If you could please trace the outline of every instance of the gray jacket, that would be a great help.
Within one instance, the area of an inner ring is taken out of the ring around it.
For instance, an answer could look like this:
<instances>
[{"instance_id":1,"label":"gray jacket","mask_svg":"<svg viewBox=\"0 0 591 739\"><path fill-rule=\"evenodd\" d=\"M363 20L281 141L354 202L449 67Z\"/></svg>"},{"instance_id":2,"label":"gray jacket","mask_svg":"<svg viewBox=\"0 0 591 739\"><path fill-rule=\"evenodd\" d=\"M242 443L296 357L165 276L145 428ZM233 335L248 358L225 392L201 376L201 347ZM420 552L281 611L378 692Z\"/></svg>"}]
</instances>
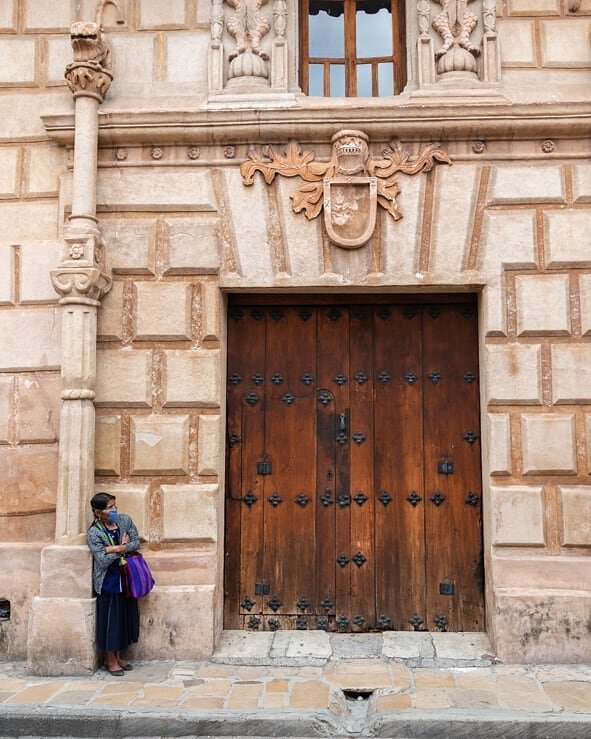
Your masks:
<instances>
[{"instance_id":1,"label":"gray jacket","mask_svg":"<svg viewBox=\"0 0 591 739\"><path fill-rule=\"evenodd\" d=\"M122 555L118 553L112 553L106 554L104 550L106 546L112 545L108 537L101 528L94 523L88 528L87 537L88 546L93 556L93 586L96 593L100 595L105 575L110 564L117 560ZM130 539L125 548L126 553L137 551L140 547L140 543L137 529L130 516L124 514L120 514L118 523L121 535L128 534Z\"/></svg>"}]
</instances>

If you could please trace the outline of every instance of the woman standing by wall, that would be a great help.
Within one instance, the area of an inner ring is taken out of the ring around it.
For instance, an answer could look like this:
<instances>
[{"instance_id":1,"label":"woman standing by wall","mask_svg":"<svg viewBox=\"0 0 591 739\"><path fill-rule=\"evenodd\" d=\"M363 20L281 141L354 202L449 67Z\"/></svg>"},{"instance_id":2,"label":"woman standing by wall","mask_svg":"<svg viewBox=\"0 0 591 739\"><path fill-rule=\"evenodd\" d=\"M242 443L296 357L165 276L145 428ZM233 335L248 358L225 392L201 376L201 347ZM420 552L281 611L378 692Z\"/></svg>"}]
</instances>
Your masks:
<instances>
[{"instance_id":1,"label":"woman standing by wall","mask_svg":"<svg viewBox=\"0 0 591 739\"><path fill-rule=\"evenodd\" d=\"M88 545L93 557L93 586L97 596L97 648L105 654L106 668L112 675L122 676L133 666L120 655L129 645L138 641L139 635L139 611L137 599L124 595L123 576L121 569L121 560L125 555L140 548L139 536L135 525L129 516L119 513L115 507L116 499L111 494L102 492L92 497L90 504L95 519L88 529Z\"/></svg>"}]
</instances>

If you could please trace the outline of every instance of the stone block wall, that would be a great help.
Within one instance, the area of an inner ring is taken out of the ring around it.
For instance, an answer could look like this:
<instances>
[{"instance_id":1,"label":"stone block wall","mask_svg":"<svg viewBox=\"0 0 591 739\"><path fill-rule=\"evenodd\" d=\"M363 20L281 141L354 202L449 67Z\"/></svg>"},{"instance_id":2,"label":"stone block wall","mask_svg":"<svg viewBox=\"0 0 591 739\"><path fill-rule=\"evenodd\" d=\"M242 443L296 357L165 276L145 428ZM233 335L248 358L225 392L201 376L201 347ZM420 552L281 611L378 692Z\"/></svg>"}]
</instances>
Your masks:
<instances>
[{"instance_id":1,"label":"stone block wall","mask_svg":"<svg viewBox=\"0 0 591 739\"><path fill-rule=\"evenodd\" d=\"M591 432L591 245L588 225L591 205L591 170L587 143L568 139L457 141L447 147L455 164L423 177L400 177L403 220L395 223L382 213L375 239L365 248L348 253L331 246L318 223L292 213L290 198L298 185L290 179L244 189L237 169L255 140L223 146L154 141L116 146L101 138L97 207L114 283L99 311L96 444L97 490L110 489L137 522L159 586L143 608L142 654L147 657L208 655L221 625L223 517L225 355L223 290L473 290L480 293L484 487L488 623L503 660L589 659L589 587ZM59 309L48 274L58 261L59 239L71 196L70 151L49 139L40 116L74 110L62 73L72 57L68 26L77 19L94 19L95 0L4 0L0 5L0 412L0 556L13 567L0 567L0 598L11 601L11 621L0 623L2 653L12 659L26 655L28 605L39 590L40 550L54 540L60 382ZM165 109L172 97L181 108L196 110L206 106L210 3L205 0L127 0L122 26L109 5L103 18L113 51L114 82L101 111L104 120L117 109ZM562 0L508 0L497 7L505 97L514 100L588 100L591 57L589 0L574 14ZM319 159L330 155L327 141L315 146ZM374 154L388 141L371 141Z\"/></svg>"}]
</instances>

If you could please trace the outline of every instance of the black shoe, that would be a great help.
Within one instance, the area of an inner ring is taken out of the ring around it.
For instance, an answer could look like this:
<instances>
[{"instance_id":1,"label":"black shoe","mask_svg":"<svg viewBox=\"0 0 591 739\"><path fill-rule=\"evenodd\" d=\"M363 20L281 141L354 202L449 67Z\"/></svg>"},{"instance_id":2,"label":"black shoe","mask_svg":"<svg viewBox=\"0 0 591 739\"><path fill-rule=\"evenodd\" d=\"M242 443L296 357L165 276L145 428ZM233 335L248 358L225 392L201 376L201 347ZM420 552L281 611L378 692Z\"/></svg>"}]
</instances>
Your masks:
<instances>
[{"instance_id":1,"label":"black shoe","mask_svg":"<svg viewBox=\"0 0 591 739\"><path fill-rule=\"evenodd\" d=\"M125 671L129 671L133 670L133 665L129 663L125 663L127 664L121 666L121 668Z\"/></svg>"},{"instance_id":2,"label":"black shoe","mask_svg":"<svg viewBox=\"0 0 591 739\"><path fill-rule=\"evenodd\" d=\"M111 670L107 668L107 671L113 676L124 676L125 673L123 669L113 670Z\"/></svg>"}]
</instances>

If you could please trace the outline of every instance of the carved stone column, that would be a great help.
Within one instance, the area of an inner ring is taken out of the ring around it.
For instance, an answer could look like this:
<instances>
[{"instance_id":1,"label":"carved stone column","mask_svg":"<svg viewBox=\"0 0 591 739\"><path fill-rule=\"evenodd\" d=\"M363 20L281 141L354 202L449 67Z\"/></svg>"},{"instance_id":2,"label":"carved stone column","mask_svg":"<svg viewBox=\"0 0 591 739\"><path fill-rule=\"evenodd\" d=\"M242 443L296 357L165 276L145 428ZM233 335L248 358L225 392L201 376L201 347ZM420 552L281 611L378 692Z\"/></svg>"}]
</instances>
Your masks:
<instances>
[{"instance_id":1,"label":"carved stone column","mask_svg":"<svg viewBox=\"0 0 591 739\"><path fill-rule=\"evenodd\" d=\"M98 127L98 107L112 82L110 49L102 33L102 12L107 3L119 6L112 0L100 0L95 23L78 22L71 26L74 62L67 66L65 76L75 102L75 126L72 213L64 230L60 263L51 273L52 282L60 297L61 312L62 384L55 544L42 551L40 595L33 600L29 628L27 670L40 675L76 675L91 672L96 666L95 629L95 601L92 590L91 556L85 544L89 501L94 491L94 464L96 348L97 312L102 297L111 288L111 279L104 265L102 244L96 217L96 194Z\"/></svg>"}]
</instances>

